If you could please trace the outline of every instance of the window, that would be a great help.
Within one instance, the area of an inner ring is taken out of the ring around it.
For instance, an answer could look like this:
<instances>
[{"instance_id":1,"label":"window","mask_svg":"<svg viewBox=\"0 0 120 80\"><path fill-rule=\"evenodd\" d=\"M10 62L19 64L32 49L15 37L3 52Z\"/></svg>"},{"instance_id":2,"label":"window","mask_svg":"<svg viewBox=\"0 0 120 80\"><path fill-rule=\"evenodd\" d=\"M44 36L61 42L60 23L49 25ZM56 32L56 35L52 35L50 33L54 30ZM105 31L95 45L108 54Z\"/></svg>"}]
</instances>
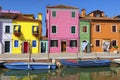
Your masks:
<instances>
[{"instance_id":1,"label":"window","mask_svg":"<svg viewBox=\"0 0 120 80\"><path fill-rule=\"evenodd\" d=\"M95 28L96 32L100 32L100 25L96 25Z\"/></svg>"},{"instance_id":2,"label":"window","mask_svg":"<svg viewBox=\"0 0 120 80\"><path fill-rule=\"evenodd\" d=\"M87 27L85 26L82 27L82 32L87 32Z\"/></svg>"},{"instance_id":3,"label":"window","mask_svg":"<svg viewBox=\"0 0 120 80\"><path fill-rule=\"evenodd\" d=\"M96 40L96 42L95 42L97 47L101 46L100 45L100 40Z\"/></svg>"},{"instance_id":4,"label":"window","mask_svg":"<svg viewBox=\"0 0 120 80\"><path fill-rule=\"evenodd\" d=\"M33 40L32 43L32 47L36 47L36 40Z\"/></svg>"},{"instance_id":5,"label":"window","mask_svg":"<svg viewBox=\"0 0 120 80\"><path fill-rule=\"evenodd\" d=\"M72 12L72 17L75 17L75 12Z\"/></svg>"},{"instance_id":6,"label":"window","mask_svg":"<svg viewBox=\"0 0 120 80\"><path fill-rule=\"evenodd\" d=\"M56 33L56 26L52 26L52 33Z\"/></svg>"},{"instance_id":7,"label":"window","mask_svg":"<svg viewBox=\"0 0 120 80\"><path fill-rule=\"evenodd\" d=\"M116 46L117 44L116 45L116 40L113 40L112 42L112 46Z\"/></svg>"},{"instance_id":8,"label":"window","mask_svg":"<svg viewBox=\"0 0 120 80\"><path fill-rule=\"evenodd\" d=\"M50 46L53 47L58 47L58 40L51 40L50 42Z\"/></svg>"},{"instance_id":9,"label":"window","mask_svg":"<svg viewBox=\"0 0 120 80\"><path fill-rule=\"evenodd\" d=\"M5 33L10 33L10 26L5 26Z\"/></svg>"},{"instance_id":10,"label":"window","mask_svg":"<svg viewBox=\"0 0 120 80\"><path fill-rule=\"evenodd\" d=\"M117 26L112 26L112 32L117 32L116 27Z\"/></svg>"},{"instance_id":11,"label":"window","mask_svg":"<svg viewBox=\"0 0 120 80\"><path fill-rule=\"evenodd\" d=\"M14 32L20 32L20 25L14 25Z\"/></svg>"},{"instance_id":12,"label":"window","mask_svg":"<svg viewBox=\"0 0 120 80\"><path fill-rule=\"evenodd\" d=\"M52 17L56 17L56 11L52 11Z\"/></svg>"},{"instance_id":13,"label":"window","mask_svg":"<svg viewBox=\"0 0 120 80\"><path fill-rule=\"evenodd\" d=\"M16 41L15 39L14 43L14 47L18 47L18 43L19 44L17 39Z\"/></svg>"},{"instance_id":14,"label":"window","mask_svg":"<svg viewBox=\"0 0 120 80\"><path fill-rule=\"evenodd\" d=\"M34 32L38 33L38 26L32 26L32 33L36 33Z\"/></svg>"},{"instance_id":15,"label":"window","mask_svg":"<svg viewBox=\"0 0 120 80\"><path fill-rule=\"evenodd\" d=\"M70 40L70 47L77 47L77 40Z\"/></svg>"},{"instance_id":16,"label":"window","mask_svg":"<svg viewBox=\"0 0 120 80\"><path fill-rule=\"evenodd\" d=\"M71 33L74 33L72 34L76 33L75 29L76 31L75 26L72 26L71 29Z\"/></svg>"}]
</instances>

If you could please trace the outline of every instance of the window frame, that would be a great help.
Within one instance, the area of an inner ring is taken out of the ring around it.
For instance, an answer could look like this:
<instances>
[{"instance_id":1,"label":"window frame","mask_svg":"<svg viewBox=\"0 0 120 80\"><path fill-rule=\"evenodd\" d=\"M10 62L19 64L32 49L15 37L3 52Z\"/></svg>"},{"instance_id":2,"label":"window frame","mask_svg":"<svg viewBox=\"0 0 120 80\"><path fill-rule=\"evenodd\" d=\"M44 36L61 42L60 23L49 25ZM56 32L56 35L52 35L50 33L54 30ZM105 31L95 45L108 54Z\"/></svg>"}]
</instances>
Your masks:
<instances>
[{"instance_id":1,"label":"window frame","mask_svg":"<svg viewBox=\"0 0 120 80\"><path fill-rule=\"evenodd\" d=\"M100 24L96 24L95 26L95 32L102 32L101 31L101 25ZM99 26L99 31L97 31L97 28L96 27Z\"/></svg>"},{"instance_id":2,"label":"window frame","mask_svg":"<svg viewBox=\"0 0 120 80\"><path fill-rule=\"evenodd\" d=\"M82 31L83 33L87 33L88 31L87 26L85 25L83 26L82 27ZM86 27L85 31L84 32L84 27Z\"/></svg>"},{"instance_id":3,"label":"window frame","mask_svg":"<svg viewBox=\"0 0 120 80\"><path fill-rule=\"evenodd\" d=\"M58 40L50 40L50 47L58 47L58 43ZM57 43L56 45L54 45L54 41L56 41ZM53 42L53 43L52 44L52 42Z\"/></svg>"},{"instance_id":4,"label":"window frame","mask_svg":"<svg viewBox=\"0 0 120 80\"><path fill-rule=\"evenodd\" d=\"M51 33L52 31L52 34L56 34L57 32L57 26L53 25L52 28ZM55 27L55 33L53 31L53 27Z\"/></svg>"},{"instance_id":5,"label":"window frame","mask_svg":"<svg viewBox=\"0 0 120 80\"><path fill-rule=\"evenodd\" d=\"M116 46L117 46L117 44L117 40L112 40L112 45L113 47ZM116 41L116 44L115 42L116 45L113 45L114 44L113 41Z\"/></svg>"},{"instance_id":6,"label":"window frame","mask_svg":"<svg viewBox=\"0 0 120 80\"><path fill-rule=\"evenodd\" d=\"M74 11L71 12L71 17L74 18L76 17L76 12Z\"/></svg>"},{"instance_id":7,"label":"window frame","mask_svg":"<svg viewBox=\"0 0 120 80\"><path fill-rule=\"evenodd\" d=\"M32 42L32 47L37 47L37 42L38 41L34 40Z\"/></svg>"},{"instance_id":8,"label":"window frame","mask_svg":"<svg viewBox=\"0 0 120 80\"><path fill-rule=\"evenodd\" d=\"M17 48L19 47L19 41L18 40L14 40L14 47Z\"/></svg>"},{"instance_id":9,"label":"window frame","mask_svg":"<svg viewBox=\"0 0 120 80\"><path fill-rule=\"evenodd\" d=\"M117 26L116 25L112 25L112 29L111 30L113 33L117 32ZM115 26L115 32L113 30L113 26Z\"/></svg>"},{"instance_id":10,"label":"window frame","mask_svg":"<svg viewBox=\"0 0 120 80\"><path fill-rule=\"evenodd\" d=\"M71 26L71 33L73 34L75 34L76 32L76 26ZM72 28L73 27L75 27L75 29L74 33L73 33Z\"/></svg>"},{"instance_id":11,"label":"window frame","mask_svg":"<svg viewBox=\"0 0 120 80\"><path fill-rule=\"evenodd\" d=\"M101 45L101 40L97 39L96 38L95 43L95 47L100 47ZM99 44L97 46L97 42L96 41L99 41Z\"/></svg>"},{"instance_id":12,"label":"window frame","mask_svg":"<svg viewBox=\"0 0 120 80\"><path fill-rule=\"evenodd\" d=\"M79 45L77 45L77 40L70 40L70 45L69 46L73 48L74 46L75 48ZM75 41L75 46L71 43L74 43L71 41Z\"/></svg>"},{"instance_id":13,"label":"window frame","mask_svg":"<svg viewBox=\"0 0 120 80\"><path fill-rule=\"evenodd\" d=\"M8 34L10 33L10 25L5 25L5 33ZM8 28L6 27L9 27L9 30L7 30Z\"/></svg>"},{"instance_id":14,"label":"window frame","mask_svg":"<svg viewBox=\"0 0 120 80\"><path fill-rule=\"evenodd\" d=\"M52 17L56 17L56 11L52 11Z\"/></svg>"}]
</instances>

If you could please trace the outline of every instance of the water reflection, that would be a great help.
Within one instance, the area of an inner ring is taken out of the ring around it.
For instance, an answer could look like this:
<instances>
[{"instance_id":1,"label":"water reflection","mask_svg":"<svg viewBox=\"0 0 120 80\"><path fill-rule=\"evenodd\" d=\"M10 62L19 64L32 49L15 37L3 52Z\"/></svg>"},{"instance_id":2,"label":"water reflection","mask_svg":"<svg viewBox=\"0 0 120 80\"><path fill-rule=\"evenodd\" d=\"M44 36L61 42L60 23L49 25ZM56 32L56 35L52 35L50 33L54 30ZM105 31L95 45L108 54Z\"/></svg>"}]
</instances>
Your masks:
<instances>
[{"instance_id":1,"label":"water reflection","mask_svg":"<svg viewBox=\"0 0 120 80\"><path fill-rule=\"evenodd\" d=\"M96 68L65 68L54 70L7 70L1 69L0 72L0 80L119 80L120 78L120 67L110 67L112 68L106 67L98 67Z\"/></svg>"}]
</instances>

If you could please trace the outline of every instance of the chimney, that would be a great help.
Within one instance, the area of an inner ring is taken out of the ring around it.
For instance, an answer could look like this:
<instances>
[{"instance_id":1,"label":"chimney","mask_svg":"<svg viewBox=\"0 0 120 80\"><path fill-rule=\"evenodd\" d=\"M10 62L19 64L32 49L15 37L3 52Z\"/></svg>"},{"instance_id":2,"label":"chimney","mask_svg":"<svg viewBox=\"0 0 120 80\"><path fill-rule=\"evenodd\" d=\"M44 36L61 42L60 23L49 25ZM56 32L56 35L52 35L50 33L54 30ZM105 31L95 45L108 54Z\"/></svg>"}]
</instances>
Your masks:
<instances>
[{"instance_id":1,"label":"chimney","mask_svg":"<svg viewBox=\"0 0 120 80\"><path fill-rule=\"evenodd\" d=\"M38 13L38 20L41 20L42 22L42 13Z\"/></svg>"},{"instance_id":2,"label":"chimney","mask_svg":"<svg viewBox=\"0 0 120 80\"><path fill-rule=\"evenodd\" d=\"M83 9L81 11L81 17L85 17L86 15L86 11L87 10Z\"/></svg>"}]
</instances>

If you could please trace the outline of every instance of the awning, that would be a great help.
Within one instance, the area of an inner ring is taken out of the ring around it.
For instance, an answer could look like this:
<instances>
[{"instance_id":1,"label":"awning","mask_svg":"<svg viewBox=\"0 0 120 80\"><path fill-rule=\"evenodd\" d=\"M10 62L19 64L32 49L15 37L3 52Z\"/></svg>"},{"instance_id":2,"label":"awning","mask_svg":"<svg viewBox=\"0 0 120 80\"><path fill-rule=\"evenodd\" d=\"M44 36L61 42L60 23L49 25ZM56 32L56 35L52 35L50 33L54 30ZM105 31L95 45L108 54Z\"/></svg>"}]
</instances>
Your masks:
<instances>
[{"instance_id":1,"label":"awning","mask_svg":"<svg viewBox=\"0 0 120 80\"><path fill-rule=\"evenodd\" d=\"M110 45L110 40L103 40L102 43L102 48L105 50L109 51Z\"/></svg>"},{"instance_id":2,"label":"awning","mask_svg":"<svg viewBox=\"0 0 120 80\"><path fill-rule=\"evenodd\" d=\"M88 43L87 41L83 41L82 44L82 51L84 51Z\"/></svg>"}]
</instances>

